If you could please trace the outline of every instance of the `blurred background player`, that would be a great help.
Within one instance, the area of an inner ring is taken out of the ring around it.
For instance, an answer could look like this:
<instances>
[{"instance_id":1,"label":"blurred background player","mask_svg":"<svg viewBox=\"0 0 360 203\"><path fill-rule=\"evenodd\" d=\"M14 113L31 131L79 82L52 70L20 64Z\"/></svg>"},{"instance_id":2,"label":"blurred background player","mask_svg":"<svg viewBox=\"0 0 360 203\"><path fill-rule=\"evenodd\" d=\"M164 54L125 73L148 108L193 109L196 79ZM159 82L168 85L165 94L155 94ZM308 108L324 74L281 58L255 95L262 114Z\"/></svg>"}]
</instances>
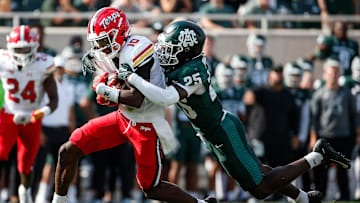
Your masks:
<instances>
[{"instance_id":1,"label":"blurred background player","mask_svg":"<svg viewBox=\"0 0 360 203\"><path fill-rule=\"evenodd\" d=\"M7 50L1 50L1 54L0 77L4 85L5 93L5 105L1 112L0 121L0 160L7 160L12 147L17 143L18 155L18 169L20 173L21 181L19 188L19 198L21 203L27 203L32 202L31 192L30 187L32 183L32 169L40 143L41 121L44 116L48 115L56 109L58 101L56 86L53 76L54 66L53 58L45 53L36 53L39 45L38 37L36 33L31 31L29 27L24 25L14 28L7 38ZM42 107L40 106L45 91L49 97L49 103Z\"/></svg>"},{"instance_id":2,"label":"blurred background player","mask_svg":"<svg viewBox=\"0 0 360 203\"><path fill-rule=\"evenodd\" d=\"M311 91L307 89L302 89L300 86L304 70L296 63L290 63L285 64L284 71L284 82L286 87L292 95L295 101L295 105L297 106L298 117L298 131L297 135L292 139L293 145L293 151L295 160L302 157L308 153L308 144L310 128L310 120L311 118L310 113L310 109ZM302 185L300 185L299 181L295 181L295 183L298 187L302 188L306 191L310 191L310 178L308 173L306 173L301 176L301 181Z\"/></svg>"},{"instance_id":3,"label":"blurred background player","mask_svg":"<svg viewBox=\"0 0 360 203\"><path fill-rule=\"evenodd\" d=\"M172 114L173 119L172 126L174 130L176 137L181 147L171 156L171 160L169 172L168 177L169 182L177 184L179 183L181 169L185 169L185 190L197 198L199 196L198 191L198 183L199 179L198 172L198 165L201 159L201 145L200 140L196 137L196 133L193 129L190 122L184 113L175 106L171 106L169 110Z\"/></svg>"},{"instance_id":4,"label":"blurred background player","mask_svg":"<svg viewBox=\"0 0 360 203\"><path fill-rule=\"evenodd\" d=\"M65 76L65 70L66 63L65 59L61 56L55 56L54 62L56 69L54 73L54 78L56 82L57 86L58 97L59 103L57 109L50 115L45 117L43 121L42 133L46 136L46 142L45 146L47 152L47 156L45 166L46 167L42 166L39 168L43 168L41 180L35 201L35 203L45 203L49 201L49 197L50 192L54 189L51 184L54 182L53 176L54 177L55 166L57 165L57 156L61 145L67 141L69 137L71 132L75 129L76 124L74 108L74 89L72 85L68 81ZM48 103L49 98L45 95L43 103Z\"/></svg>"},{"instance_id":5,"label":"blurred background player","mask_svg":"<svg viewBox=\"0 0 360 203\"><path fill-rule=\"evenodd\" d=\"M340 65L340 74L345 75L351 75L351 62L355 56L359 55L359 50L358 42L349 38L348 35L348 24L342 21L337 21L333 24L331 36L320 35L317 39L317 43L316 52L310 56L311 61L315 59L325 60L328 58L333 58L339 61Z\"/></svg>"},{"instance_id":6,"label":"blurred background player","mask_svg":"<svg viewBox=\"0 0 360 203\"><path fill-rule=\"evenodd\" d=\"M266 51L267 43L265 36L257 34L250 34L247 39L247 44L248 54L247 58L248 70L249 76L253 86L256 87L262 86L267 84L268 76L268 74L270 70L273 66L273 61L270 57L265 55Z\"/></svg>"},{"instance_id":7,"label":"blurred background player","mask_svg":"<svg viewBox=\"0 0 360 203\"><path fill-rule=\"evenodd\" d=\"M310 147L312 147L317 139L323 138L329 141L333 145L336 150L340 150L347 156L351 156L352 151L355 143L355 137L359 130L357 126L357 113L355 99L354 95L352 95L349 89L340 86L338 82L340 75L340 62L333 59L327 59L324 66L325 85L316 91L313 95L311 103L311 112L313 117L312 130L310 136ZM347 171L345 171L341 168L337 168L337 182L340 192L339 200L350 200L349 181ZM327 182L328 178L328 168L322 166L314 169L316 189L326 195Z\"/></svg>"}]
</instances>

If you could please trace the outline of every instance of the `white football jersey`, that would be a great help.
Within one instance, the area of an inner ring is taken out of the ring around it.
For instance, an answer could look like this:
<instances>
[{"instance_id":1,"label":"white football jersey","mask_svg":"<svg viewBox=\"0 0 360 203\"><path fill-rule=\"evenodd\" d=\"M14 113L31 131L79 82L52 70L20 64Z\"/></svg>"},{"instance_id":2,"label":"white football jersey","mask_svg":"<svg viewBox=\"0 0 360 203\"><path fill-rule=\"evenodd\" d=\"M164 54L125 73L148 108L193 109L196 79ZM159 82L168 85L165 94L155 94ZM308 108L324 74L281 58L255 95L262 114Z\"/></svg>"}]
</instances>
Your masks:
<instances>
[{"instance_id":1,"label":"white football jersey","mask_svg":"<svg viewBox=\"0 0 360 203\"><path fill-rule=\"evenodd\" d=\"M53 57L48 55L44 53L37 53L36 57L33 62L29 64L20 71L15 64L11 62L10 56L7 50L0 50L0 78L2 82L5 92L5 101L4 108L7 113L15 114L16 113L31 114L32 111L39 108L44 95L44 91L43 82L51 73L55 71L54 61Z\"/></svg>"},{"instance_id":2,"label":"white football jersey","mask_svg":"<svg viewBox=\"0 0 360 203\"><path fill-rule=\"evenodd\" d=\"M122 48L119 54L119 66L130 66L135 72L142 65L146 64L152 59L154 59L154 62L151 68L150 75L150 80L149 82L153 84L162 88L165 88L165 77L163 73L154 50L154 46L152 42L147 38L142 36L131 36L126 42ZM145 97L144 100L140 108L136 108L121 104L125 108L122 111L128 118L134 121L141 122L148 122L157 118L164 118L164 107L153 103Z\"/></svg>"}]
</instances>

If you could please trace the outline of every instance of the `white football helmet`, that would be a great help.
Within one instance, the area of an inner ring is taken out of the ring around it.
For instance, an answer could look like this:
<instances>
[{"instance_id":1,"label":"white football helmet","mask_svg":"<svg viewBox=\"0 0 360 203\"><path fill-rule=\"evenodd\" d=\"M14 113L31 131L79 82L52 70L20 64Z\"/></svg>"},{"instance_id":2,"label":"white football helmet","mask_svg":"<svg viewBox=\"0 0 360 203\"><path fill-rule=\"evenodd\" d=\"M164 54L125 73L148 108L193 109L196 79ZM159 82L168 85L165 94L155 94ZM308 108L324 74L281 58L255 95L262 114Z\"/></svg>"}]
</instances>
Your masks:
<instances>
[{"instance_id":1,"label":"white football helmet","mask_svg":"<svg viewBox=\"0 0 360 203\"><path fill-rule=\"evenodd\" d=\"M233 69L229 66L223 63L219 63L216 67L215 72L215 76L218 87L222 90L224 90L232 87L233 85Z\"/></svg>"},{"instance_id":2,"label":"white football helmet","mask_svg":"<svg viewBox=\"0 0 360 203\"><path fill-rule=\"evenodd\" d=\"M230 64L234 71L234 81L235 85L240 85L246 82L248 78L248 66L247 61L245 58L238 55L235 55L231 57Z\"/></svg>"},{"instance_id":3,"label":"white football helmet","mask_svg":"<svg viewBox=\"0 0 360 203\"><path fill-rule=\"evenodd\" d=\"M287 63L284 68L283 75L284 73L284 81L286 86L290 88L298 88L301 81L302 73L302 71L300 67L294 63Z\"/></svg>"},{"instance_id":4,"label":"white football helmet","mask_svg":"<svg viewBox=\"0 0 360 203\"><path fill-rule=\"evenodd\" d=\"M255 34L250 34L247 39L247 43L248 53L250 57L256 58L261 57L264 55L266 48L266 39L263 35Z\"/></svg>"},{"instance_id":5,"label":"white football helmet","mask_svg":"<svg viewBox=\"0 0 360 203\"><path fill-rule=\"evenodd\" d=\"M16 27L12 30L12 31L7 37L7 46L8 50L13 62L17 65L22 66L23 68L30 63L35 59L39 43L38 35L27 26L23 25Z\"/></svg>"}]
</instances>

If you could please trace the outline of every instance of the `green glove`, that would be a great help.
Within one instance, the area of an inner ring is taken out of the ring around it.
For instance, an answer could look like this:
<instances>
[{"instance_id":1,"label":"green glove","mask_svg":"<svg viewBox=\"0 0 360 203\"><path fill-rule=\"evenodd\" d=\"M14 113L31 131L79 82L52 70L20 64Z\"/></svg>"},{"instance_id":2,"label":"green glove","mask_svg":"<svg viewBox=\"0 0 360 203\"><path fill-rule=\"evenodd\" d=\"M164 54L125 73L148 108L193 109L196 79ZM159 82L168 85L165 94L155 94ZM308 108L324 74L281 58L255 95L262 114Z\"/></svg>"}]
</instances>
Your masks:
<instances>
[{"instance_id":1,"label":"green glove","mask_svg":"<svg viewBox=\"0 0 360 203\"><path fill-rule=\"evenodd\" d=\"M134 72L128 64L121 64L121 68L120 66L118 74L118 79L126 81L126 80L130 74L134 73Z\"/></svg>"},{"instance_id":2,"label":"green glove","mask_svg":"<svg viewBox=\"0 0 360 203\"><path fill-rule=\"evenodd\" d=\"M94 52L88 51L87 54L86 52L82 58L82 69L84 76L89 71L90 73L94 73L96 70L96 66L93 61L95 57L93 53Z\"/></svg>"}]
</instances>

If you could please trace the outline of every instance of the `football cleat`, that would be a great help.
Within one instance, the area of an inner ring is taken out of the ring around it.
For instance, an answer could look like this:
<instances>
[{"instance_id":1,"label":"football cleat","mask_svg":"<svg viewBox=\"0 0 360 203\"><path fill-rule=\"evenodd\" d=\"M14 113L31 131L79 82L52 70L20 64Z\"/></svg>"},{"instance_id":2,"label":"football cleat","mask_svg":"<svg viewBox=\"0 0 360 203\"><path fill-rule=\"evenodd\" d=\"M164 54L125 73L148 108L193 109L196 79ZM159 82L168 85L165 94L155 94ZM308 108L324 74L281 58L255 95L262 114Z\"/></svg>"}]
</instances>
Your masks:
<instances>
[{"instance_id":1,"label":"football cleat","mask_svg":"<svg viewBox=\"0 0 360 203\"><path fill-rule=\"evenodd\" d=\"M315 191L310 191L307 193L309 201L309 203L321 203L322 198L323 196L321 192L319 191L313 190Z\"/></svg>"},{"instance_id":2,"label":"football cleat","mask_svg":"<svg viewBox=\"0 0 360 203\"><path fill-rule=\"evenodd\" d=\"M326 164L334 163L340 166L345 169L349 169L351 167L350 160L351 159L346 158L342 153L335 151L325 139L319 139L315 144L313 150L315 152L321 153L322 154L324 158L323 162Z\"/></svg>"},{"instance_id":3,"label":"football cleat","mask_svg":"<svg viewBox=\"0 0 360 203\"><path fill-rule=\"evenodd\" d=\"M204 200L205 202L212 203L218 203L218 200L216 198L212 197L208 196L210 197L208 197L205 199Z\"/></svg>"}]
</instances>

